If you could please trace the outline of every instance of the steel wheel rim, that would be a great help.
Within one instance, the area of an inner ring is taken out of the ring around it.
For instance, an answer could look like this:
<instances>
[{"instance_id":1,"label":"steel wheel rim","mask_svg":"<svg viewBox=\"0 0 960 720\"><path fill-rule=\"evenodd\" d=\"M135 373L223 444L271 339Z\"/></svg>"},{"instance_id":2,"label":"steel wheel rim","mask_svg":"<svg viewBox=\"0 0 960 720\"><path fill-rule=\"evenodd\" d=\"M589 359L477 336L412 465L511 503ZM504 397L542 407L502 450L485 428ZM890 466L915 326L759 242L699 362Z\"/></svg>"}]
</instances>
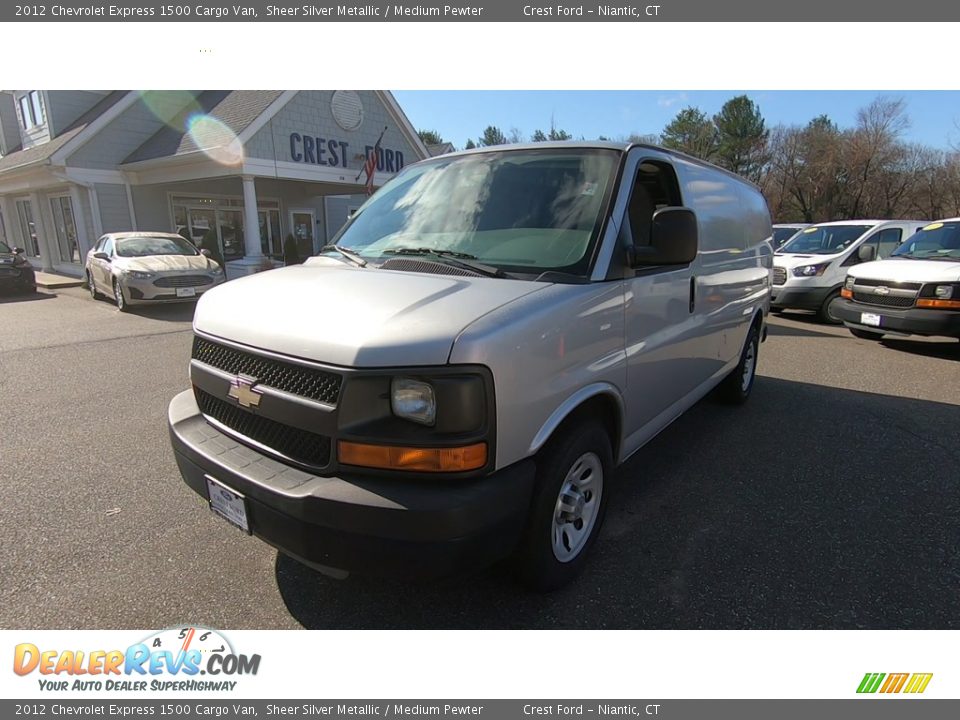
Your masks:
<instances>
[{"instance_id":1,"label":"steel wheel rim","mask_svg":"<svg viewBox=\"0 0 960 720\"><path fill-rule=\"evenodd\" d=\"M124 300L122 292L122 289L118 280L115 280L114 285L114 289L116 304L121 310L124 306Z\"/></svg>"},{"instance_id":2,"label":"steel wheel rim","mask_svg":"<svg viewBox=\"0 0 960 720\"><path fill-rule=\"evenodd\" d=\"M744 360L744 364L743 373L741 381L741 389L744 393L748 390L752 382L756 364L756 343L751 339L746 350L746 354Z\"/></svg>"},{"instance_id":3,"label":"steel wheel rim","mask_svg":"<svg viewBox=\"0 0 960 720\"><path fill-rule=\"evenodd\" d=\"M581 552L587 543L596 524L603 491L603 466L599 456L591 451L579 456L571 465L561 485L551 522L551 539L554 556L559 562L564 563L574 560Z\"/></svg>"}]
</instances>

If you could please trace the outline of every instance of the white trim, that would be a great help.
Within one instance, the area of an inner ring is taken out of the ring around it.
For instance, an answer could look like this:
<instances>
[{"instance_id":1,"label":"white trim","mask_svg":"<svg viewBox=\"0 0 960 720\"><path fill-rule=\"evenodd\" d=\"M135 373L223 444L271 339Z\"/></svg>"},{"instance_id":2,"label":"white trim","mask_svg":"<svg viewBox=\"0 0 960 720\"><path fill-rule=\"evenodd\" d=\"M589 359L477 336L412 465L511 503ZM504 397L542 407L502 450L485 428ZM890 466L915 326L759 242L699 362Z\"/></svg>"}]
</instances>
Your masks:
<instances>
[{"instance_id":1,"label":"white trim","mask_svg":"<svg viewBox=\"0 0 960 720\"><path fill-rule=\"evenodd\" d=\"M276 99L242 131L237 137L241 144L245 146L248 141L261 129L288 103L301 91L286 90Z\"/></svg>"},{"instance_id":2,"label":"white trim","mask_svg":"<svg viewBox=\"0 0 960 720\"><path fill-rule=\"evenodd\" d=\"M390 91L373 91L378 96L400 127L406 132L408 139L414 150L419 151L421 156L419 159L425 159L430 157L429 152L410 122Z\"/></svg>"},{"instance_id":3,"label":"white trim","mask_svg":"<svg viewBox=\"0 0 960 720\"><path fill-rule=\"evenodd\" d=\"M127 94L89 123L75 136L68 141L48 158L49 163L55 165L65 165L68 157L74 153L94 137L105 127L136 102L139 97L138 92L128 90Z\"/></svg>"},{"instance_id":4,"label":"white trim","mask_svg":"<svg viewBox=\"0 0 960 720\"><path fill-rule=\"evenodd\" d=\"M132 192L131 184L125 179L123 184L124 184L127 199L129 216L131 224L131 228L135 231L139 229L138 227Z\"/></svg>"},{"instance_id":5,"label":"white trim","mask_svg":"<svg viewBox=\"0 0 960 720\"><path fill-rule=\"evenodd\" d=\"M128 181L126 174L122 171L116 170L94 169L66 166L58 169L58 172L71 181L83 183L94 183L121 184Z\"/></svg>"},{"instance_id":6,"label":"white trim","mask_svg":"<svg viewBox=\"0 0 960 720\"><path fill-rule=\"evenodd\" d=\"M102 219L99 206L99 200L95 186L92 184L87 187L95 234L98 240L104 233Z\"/></svg>"}]
</instances>

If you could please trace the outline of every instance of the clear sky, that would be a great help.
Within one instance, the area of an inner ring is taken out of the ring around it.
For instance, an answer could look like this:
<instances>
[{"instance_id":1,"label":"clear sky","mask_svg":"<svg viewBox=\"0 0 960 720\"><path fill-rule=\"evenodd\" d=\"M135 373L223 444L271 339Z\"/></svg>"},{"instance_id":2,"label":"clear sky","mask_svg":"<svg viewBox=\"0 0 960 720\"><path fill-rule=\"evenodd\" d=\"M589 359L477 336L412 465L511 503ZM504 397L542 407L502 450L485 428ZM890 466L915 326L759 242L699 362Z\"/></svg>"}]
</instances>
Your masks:
<instances>
[{"instance_id":1,"label":"clear sky","mask_svg":"<svg viewBox=\"0 0 960 720\"><path fill-rule=\"evenodd\" d=\"M821 114L826 114L842 128L854 125L857 110L881 95L905 99L911 124L905 139L944 149L960 144L960 91L741 91L394 91L394 95L416 129L437 130L444 139L462 148L468 138L478 138L487 125L497 125L507 136L515 126L527 139L537 128L548 132L552 114L556 127L567 131L577 138L596 139L599 135L615 138L632 134L657 134L684 107L694 105L712 116L731 97L745 93L758 104L768 126L802 124Z\"/></svg>"}]
</instances>

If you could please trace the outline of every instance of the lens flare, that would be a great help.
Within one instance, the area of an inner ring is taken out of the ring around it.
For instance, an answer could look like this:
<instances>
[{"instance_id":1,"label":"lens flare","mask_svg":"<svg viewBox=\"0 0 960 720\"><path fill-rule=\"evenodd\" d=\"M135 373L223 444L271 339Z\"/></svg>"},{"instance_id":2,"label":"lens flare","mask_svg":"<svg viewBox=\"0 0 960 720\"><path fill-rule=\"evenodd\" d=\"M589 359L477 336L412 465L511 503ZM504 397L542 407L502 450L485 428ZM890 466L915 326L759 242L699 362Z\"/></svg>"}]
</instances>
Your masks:
<instances>
[{"instance_id":1,"label":"lens flare","mask_svg":"<svg viewBox=\"0 0 960 720\"><path fill-rule=\"evenodd\" d=\"M143 105L159 120L169 127L179 131L184 131L183 118L203 111L194 94L188 91L165 91L143 91L139 93Z\"/></svg>"},{"instance_id":2,"label":"lens flare","mask_svg":"<svg viewBox=\"0 0 960 720\"><path fill-rule=\"evenodd\" d=\"M226 166L236 166L242 164L244 160L244 153L242 143L234 132L220 120L204 114L195 114L188 117L186 124L188 134L198 149L202 150L212 160Z\"/></svg>"}]
</instances>

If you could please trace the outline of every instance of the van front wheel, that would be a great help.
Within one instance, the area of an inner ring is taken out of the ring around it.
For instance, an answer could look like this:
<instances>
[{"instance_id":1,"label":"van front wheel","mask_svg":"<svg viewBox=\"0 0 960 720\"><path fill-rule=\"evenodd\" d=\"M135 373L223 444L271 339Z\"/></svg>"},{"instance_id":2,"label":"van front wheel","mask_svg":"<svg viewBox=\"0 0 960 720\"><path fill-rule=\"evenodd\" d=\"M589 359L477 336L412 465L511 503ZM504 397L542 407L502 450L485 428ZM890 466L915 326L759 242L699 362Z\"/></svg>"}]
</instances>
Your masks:
<instances>
[{"instance_id":1,"label":"van front wheel","mask_svg":"<svg viewBox=\"0 0 960 720\"><path fill-rule=\"evenodd\" d=\"M840 298L840 291L836 290L825 299L818 311L818 317L824 324L838 325L842 324L842 319L836 312L836 306Z\"/></svg>"},{"instance_id":2,"label":"van front wheel","mask_svg":"<svg viewBox=\"0 0 960 720\"><path fill-rule=\"evenodd\" d=\"M544 591L556 589L570 582L583 570L590 550L600 530L606 509L605 481L609 479L613 464L611 445L607 432L598 421L589 421L569 425L558 433L542 451L538 460L537 481L527 527L517 555L518 574L522 582L534 589Z\"/></svg>"}]
</instances>

